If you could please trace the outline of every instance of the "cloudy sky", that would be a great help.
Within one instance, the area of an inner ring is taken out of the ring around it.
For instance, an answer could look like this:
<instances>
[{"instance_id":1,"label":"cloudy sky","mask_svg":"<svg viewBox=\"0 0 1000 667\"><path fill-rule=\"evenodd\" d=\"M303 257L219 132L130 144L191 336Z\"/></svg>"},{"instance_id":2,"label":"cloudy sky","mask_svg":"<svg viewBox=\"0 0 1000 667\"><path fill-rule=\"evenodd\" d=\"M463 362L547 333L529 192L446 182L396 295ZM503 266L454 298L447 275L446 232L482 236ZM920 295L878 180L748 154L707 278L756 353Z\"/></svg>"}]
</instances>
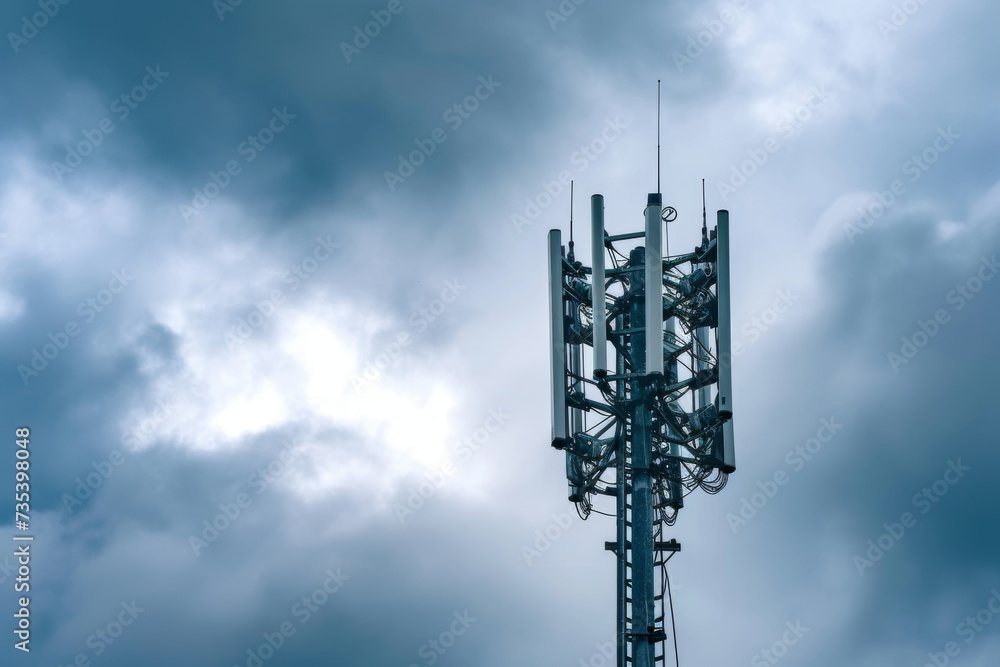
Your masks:
<instances>
[{"instance_id":1,"label":"cloudy sky","mask_svg":"<svg viewBox=\"0 0 1000 667\"><path fill-rule=\"evenodd\" d=\"M614 628L613 520L578 520L566 498L563 458L549 446L545 234L567 226L570 199L559 175L574 178L580 212L593 192L605 194L611 232L638 230L647 193L655 189L655 90L663 80L663 193L681 215L670 231L673 249L693 247L699 236L701 178L707 179L708 208L732 213L737 471L722 494L691 496L672 533L685 547L672 563L681 663L691 665L994 665L1000 646L1000 540L997 536L996 332L1000 319L1000 189L996 29L1000 8L986 0L841 2L479 3L186 0L156 5L122 1L12 0L1 8L0 317L3 422L0 574L4 665L422 666L599 665ZM17 427L30 428L31 653L16 650L15 463Z\"/></svg>"}]
</instances>

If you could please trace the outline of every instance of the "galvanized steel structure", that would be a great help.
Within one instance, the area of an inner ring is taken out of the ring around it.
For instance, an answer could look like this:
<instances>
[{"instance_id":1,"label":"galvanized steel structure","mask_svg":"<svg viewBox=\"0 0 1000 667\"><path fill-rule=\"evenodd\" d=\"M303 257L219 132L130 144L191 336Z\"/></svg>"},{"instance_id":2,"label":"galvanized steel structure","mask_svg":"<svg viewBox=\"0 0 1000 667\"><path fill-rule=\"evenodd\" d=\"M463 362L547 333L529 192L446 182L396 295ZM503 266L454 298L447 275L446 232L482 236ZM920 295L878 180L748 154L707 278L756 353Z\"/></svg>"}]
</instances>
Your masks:
<instances>
[{"instance_id":1,"label":"galvanized steel structure","mask_svg":"<svg viewBox=\"0 0 1000 667\"><path fill-rule=\"evenodd\" d=\"M589 515L598 496L614 497L617 538L604 546L617 556L618 605L617 618L617 666L655 667L666 663L666 601L671 602L666 563L681 546L674 540L665 540L664 528L673 524L687 494L700 487L710 493L720 491L735 466L733 445L728 211L718 210L716 226L709 232L703 207L702 243L691 252L670 256L666 226L678 216L672 207L663 207L659 192L648 196L644 231L609 236L605 228L603 195L591 197L591 267L577 261L572 236L567 249L558 230L548 232L551 338L552 446L565 451L569 496L583 519ZM609 345L614 364L608 367Z\"/></svg>"}]
</instances>

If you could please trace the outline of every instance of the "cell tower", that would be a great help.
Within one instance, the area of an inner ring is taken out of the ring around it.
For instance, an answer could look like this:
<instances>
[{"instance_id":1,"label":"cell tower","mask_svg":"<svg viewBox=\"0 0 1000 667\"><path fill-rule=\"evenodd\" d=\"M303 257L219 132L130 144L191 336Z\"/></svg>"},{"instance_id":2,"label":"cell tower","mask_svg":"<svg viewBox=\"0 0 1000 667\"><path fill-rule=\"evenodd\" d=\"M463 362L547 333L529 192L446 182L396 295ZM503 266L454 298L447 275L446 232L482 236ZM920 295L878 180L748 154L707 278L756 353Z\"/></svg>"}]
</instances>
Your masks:
<instances>
[{"instance_id":1,"label":"cell tower","mask_svg":"<svg viewBox=\"0 0 1000 667\"><path fill-rule=\"evenodd\" d=\"M675 539L665 540L665 527L673 525L686 495L698 488L717 494L735 469L732 417L731 343L728 211L718 210L715 229L708 231L703 185L702 241L692 252L670 256L665 226L678 218L675 209L663 206L660 192L648 194L644 231L607 235L602 194L591 197L592 266L586 267L575 257L571 215L569 246L564 247L559 229L548 234L551 338L552 446L565 452L569 496L583 520L589 516L597 495L615 498L616 540L604 544L617 558L617 666L651 667L666 664L665 601L669 601L671 625L673 614L666 563L681 547ZM592 347L591 373L585 372L585 346ZM612 369L608 364L609 343L614 360Z\"/></svg>"}]
</instances>

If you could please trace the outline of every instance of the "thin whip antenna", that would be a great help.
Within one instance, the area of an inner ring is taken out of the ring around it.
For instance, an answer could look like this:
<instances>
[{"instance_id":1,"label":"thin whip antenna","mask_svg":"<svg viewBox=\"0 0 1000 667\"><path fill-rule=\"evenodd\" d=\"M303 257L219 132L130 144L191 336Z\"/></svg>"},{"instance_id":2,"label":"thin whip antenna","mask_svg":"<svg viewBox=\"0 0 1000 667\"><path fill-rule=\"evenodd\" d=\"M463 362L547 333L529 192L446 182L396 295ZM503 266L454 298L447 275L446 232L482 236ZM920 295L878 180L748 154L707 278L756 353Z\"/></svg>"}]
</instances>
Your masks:
<instances>
[{"instance_id":1,"label":"thin whip antenna","mask_svg":"<svg viewBox=\"0 0 1000 667\"><path fill-rule=\"evenodd\" d=\"M573 203L574 181L571 180L570 214L569 229L570 235L569 246L569 258L571 262L575 260L573 234Z\"/></svg>"},{"instance_id":2,"label":"thin whip antenna","mask_svg":"<svg viewBox=\"0 0 1000 667\"><path fill-rule=\"evenodd\" d=\"M661 181L660 176L660 87L661 83L658 79L657 86L657 193L661 193L660 186Z\"/></svg>"},{"instance_id":3,"label":"thin whip antenna","mask_svg":"<svg viewBox=\"0 0 1000 667\"><path fill-rule=\"evenodd\" d=\"M703 210L703 241L707 241L707 212L706 207L705 184L705 179L702 179Z\"/></svg>"}]
</instances>

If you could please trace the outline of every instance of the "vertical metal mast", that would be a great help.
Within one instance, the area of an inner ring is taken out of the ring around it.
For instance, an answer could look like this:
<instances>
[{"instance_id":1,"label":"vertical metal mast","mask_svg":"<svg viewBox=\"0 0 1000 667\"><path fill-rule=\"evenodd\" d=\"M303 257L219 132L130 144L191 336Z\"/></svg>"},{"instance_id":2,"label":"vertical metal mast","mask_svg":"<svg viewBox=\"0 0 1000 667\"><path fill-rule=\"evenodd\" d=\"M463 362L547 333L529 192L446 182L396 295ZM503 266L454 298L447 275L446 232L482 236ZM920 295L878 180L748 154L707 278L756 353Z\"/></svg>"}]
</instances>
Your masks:
<instances>
[{"instance_id":1,"label":"vertical metal mast","mask_svg":"<svg viewBox=\"0 0 1000 667\"><path fill-rule=\"evenodd\" d=\"M627 424L620 424L618 428L616 447L616 541L613 545L621 545L613 551L617 558L617 622L616 645L618 667L625 667L628 659L628 645L626 635L629 625L628 613L629 575L628 548L629 534L628 527L630 522L629 505L629 495L630 491L628 462L629 458L628 450L630 441L626 434ZM625 404L627 393L627 380L619 379L616 383L616 398L620 404ZM620 313L615 320L616 330L624 330L626 318ZM616 357L616 369L625 368L625 359L620 349Z\"/></svg>"},{"instance_id":2,"label":"vertical metal mast","mask_svg":"<svg viewBox=\"0 0 1000 667\"><path fill-rule=\"evenodd\" d=\"M650 475L651 449L651 415L646 400L650 387L650 376L645 375L646 367L647 332L642 329L645 325L646 313L644 262L645 249L640 247L631 251L629 266L635 269L630 302L628 327L633 330L630 340L633 374L631 381L631 396L634 404L632 427L632 458L631 517L632 611L633 617L631 638L633 664L637 667L653 667L654 647L651 640L654 629L653 534L652 496Z\"/></svg>"}]
</instances>

